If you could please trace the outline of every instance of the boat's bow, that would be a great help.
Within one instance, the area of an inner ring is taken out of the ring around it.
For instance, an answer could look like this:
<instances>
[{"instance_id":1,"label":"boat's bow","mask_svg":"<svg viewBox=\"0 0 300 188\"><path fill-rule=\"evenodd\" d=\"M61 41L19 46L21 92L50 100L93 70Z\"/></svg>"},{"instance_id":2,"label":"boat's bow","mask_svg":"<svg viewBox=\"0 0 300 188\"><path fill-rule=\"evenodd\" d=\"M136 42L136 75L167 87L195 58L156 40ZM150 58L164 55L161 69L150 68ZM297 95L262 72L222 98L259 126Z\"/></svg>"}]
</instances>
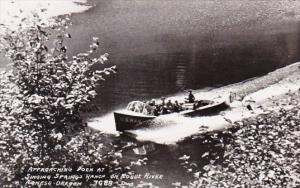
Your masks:
<instances>
[{"instance_id":1,"label":"boat's bow","mask_svg":"<svg viewBox=\"0 0 300 188\"><path fill-rule=\"evenodd\" d=\"M146 115L139 113L127 110L123 110L121 111L115 111L114 114L115 122L116 126L116 130L119 131L129 130L136 129L140 128L140 123L148 120L153 119L157 116Z\"/></svg>"}]
</instances>

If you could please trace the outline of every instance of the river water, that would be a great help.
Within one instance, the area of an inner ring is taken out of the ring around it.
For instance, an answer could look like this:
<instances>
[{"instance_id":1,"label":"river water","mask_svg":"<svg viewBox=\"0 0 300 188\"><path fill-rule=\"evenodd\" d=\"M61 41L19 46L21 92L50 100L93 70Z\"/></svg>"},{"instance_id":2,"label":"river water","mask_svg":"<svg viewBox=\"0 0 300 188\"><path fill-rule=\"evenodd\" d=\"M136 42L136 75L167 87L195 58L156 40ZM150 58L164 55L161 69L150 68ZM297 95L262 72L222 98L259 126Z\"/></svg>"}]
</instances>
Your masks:
<instances>
[{"instance_id":1,"label":"river water","mask_svg":"<svg viewBox=\"0 0 300 188\"><path fill-rule=\"evenodd\" d=\"M128 102L135 100L146 100L163 96L173 96L181 93L187 89L204 89L215 88L260 76L276 69L298 61L300 57L300 30L298 10L300 5L297 1L245 1L241 0L219 1L204 1L189 0L160 1L136 0L129 1L117 0L109 1L92 1L96 6L84 13L72 15L73 24L70 31L74 39L69 43L72 47L69 53L73 54L84 51L88 46L92 36L99 36L103 45L103 52L110 52L110 63L118 66L118 73L110 77L98 89L99 94L94 103L100 107L100 112L91 115L98 118L104 127L113 127L114 122L110 112L125 107ZM222 161L222 154L226 137L219 138L209 141L202 138L193 139L189 138L174 145L163 145L150 142L138 142L125 136L105 135L114 144L122 150L124 159L133 160L148 158L148 164L142 168L137 168L138 172L160 173L164 175L164 181L154 181L153 183L162 187L170 187L172 183L179 181L188 182L192 177L179 159L184 155L191 156L190 160L199 168L213 160ZM206 152L211 153L207 157L202 157ZM130 147L126 147L128 143L134 144Z\"/></svg>"},{"instance_id":2,"label":"river water","mask_svg":"<svg viewBox=\"0 0 300 188\"><path fill-rule=\"evenodd\" d=\"M86 50L93 36L98 36L102 42L103 49L98 55L105 52L110 53L110 63L118 66L118 73L108 78L98 89L98 95L94 103L100 107L100 113L91 114L104 122L101 126L113 127L112 111L125 107L128 102L135 100L146 100L163 96L172 96L183 93L187 89L202 89L203 91L242 81L254 77L258 77L276 69L298 61L300 57L300 34L299 15L300 5L299 1L283 0L256 1L236 0L228 0L224 1L214 0L171 0L133 0L129 1L119 0L89 0L90 3L96 6L83 13L72 15L73 26L69 28L73 39L69 41L69 56ZM164 175L163 181L152 182L160 187L170 187L172 183L180 181L185 183L192 179L191 173L187 172L188 168L199 168L215 159L221 164L225 144L228 136L212 139L190 137L173 145L156 144L152 142L140 142L125 136L105 134L104 137L111 140L114 145L121 150L125 160L148 159L146 167L135 169L141 173L150 172ZM190 156L189 162L195 163L187 168L179 158L185 155Z\"/></svg>"},{"instance_id":3,"label":"river water","mask_svg":"<svg viewBox=\"0 0 300 188\"><path fill-rule=\"evenodd\" d=\"M71 32L73 36L71 54L85 50L88 46L92 36L99 36L103 44L103 52L109 52L111 63L117 65L118 73L108 79L98 91L99 95L95 101L102 109L102 113L107 113L124 106L132 100L141 100L155 98L162 96L171 95L189 89L196 89L208 87L216 87L233 83L264 74L277 68L299 60L299 23L295 21L297 17L296 8L300 4L291 2L289 6L284 4L280 1L253 1L249 2L233 0L222 3L215 1L198 1L192 0L187 2L181 0L171 1L130 1L115 0L111 1L94 1L97 6L82 14L73 15L74 24Z\"/></svg>"}]
</instances>

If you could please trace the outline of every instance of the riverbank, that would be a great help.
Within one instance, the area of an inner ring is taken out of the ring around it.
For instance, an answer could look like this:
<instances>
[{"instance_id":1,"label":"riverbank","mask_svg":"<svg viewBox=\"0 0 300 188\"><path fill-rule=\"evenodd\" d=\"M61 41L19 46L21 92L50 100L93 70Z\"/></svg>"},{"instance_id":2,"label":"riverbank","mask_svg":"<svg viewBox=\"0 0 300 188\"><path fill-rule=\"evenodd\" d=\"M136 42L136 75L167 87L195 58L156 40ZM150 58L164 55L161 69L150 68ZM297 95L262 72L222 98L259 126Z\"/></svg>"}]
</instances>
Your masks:
<instances>
[{"instance_id":1,"label":"riverbank","mask_svg":"<svg viewBox=\"0 0 300 188\"><path fill-rule=\"evenodd\" d=\"M244 119L236 131L231 132L232 137L230 142L225 145L225 150L222 162L217 164L213 162L204 166L202 170L193 172L196 178L190 187L205 187L209 186L216 187L233 187L236 185L243 185L249 187L300 187L300 173L299 169L300 161L300 144L299 140L300 132L300 112L299 108L300 104L300 92L298 91L293 93L289 93L280 99L272 100L273 103L278 107L279 111L270 113L266 115L260 115L256 117ZM288 105L290 108L286 109Z\"/></svg>"},{"instance_id":2,"label":"riverbank","mask_svg":"<svg viewBox=\"0 0 300 188\"><path fill-rule=\"evenodd\" d=\"M59 0L45 0L41 1L35 0L25 0L27 1L19 0L4 0L0 2L0 35L5 33L6 28L11 30L15 30L18 28L18 24L22 23L22 20L26 18L32 18L33 14L38 14L39 18L45 23L45 27L51 25L53 22L52 18L63 15L73 15L76 13L80 13L84 12L95 6L86 0L64 0L63 2ZM9 63L7 58L5 58L3 54L0 54L0 70L6 70Z\"/></svg>"},{"instance_id":3,"label":"riverbank","mask_svg":"<svg viewBox=\"0 0 300 188\"><path fill-rule=\"evenodd\" d=\"M40 1L36 0L36 1L32 0L28 1L18 0L4 0L0 2L0 23L5 25L11 29L16 28L23 18L31 17L33 13L37 13L41 19L47 22L52 18L61 15L84 12L92 7L87 0L64 0L63 2L58 0L46 0Z\"/></svg>"},{"instance_id":4,"label":"riverbank","mask_svg":"<svg viewBox=\"0 0 300 188\"><path fill-rule=\"evenodd\" d=\"M273 105L277 107L278 111L247 118L244 119L237 124L232 124L231 128L221 133L202 134L194 135L183 140L175 145L164 145L154 144L156 149L156 153L150 150L148 155L147 142L143 143L141 150L146 152L149 162L145 167L136 169L139 172L146 168L151 170L153 160L159 164L163 161L168 164L161 165L169 167L165 176L168 180L164 183L156 182L153 184L162 187L181 187L185 185L188 187L233 187L237 185L243 185L251 187L298 187L300 182L299 161L300 149L299 135L300 137L300 113L299 109L300 101L300 91L295 92L285 94L284 97L270 99ZM172 175L169 173L170 169L173 171L180 169L181 171L169 179ZM166 168L160 167L153 171L160 172ZM182 174L182 178L173 178L178 174ZM180 166L172 167L179 160ZM124 152L124 156L128 156L128 152ZM136 181L137 185L140 182Z\"/></svg>"},{"instance_id":5,"label":"riverbank","mask_svg":"<svg viewBox=\"0 0 300 188\"><path fill-rule=\"evenodd\" d=\"M222 87L208 90L209 91L198 90L194 91L197 99L210 99L230 93L232 94L234 100L230 106L231 108L217 115L211 116L190 118L186 117L181 117L177 115L166 117L159 117L152 121L146 122L148 128L145 128L137 130L129 131L137 140L144 141L149 141L161 144L174 144L197 134L203 134L207 132L212 132L221 131L230 127L231 127L232 123L237 123L251 117L256 117L260 115L278 111L280 109L277 105L276 100L284 99L288 94L296 92L299 88L300 84L300 63L295 63L272 72L264 76L255 78L242 82ZM99 130L105 133L114 134L118 134L115 129L114 119L113 114L109 114L103 117L91 119L88 125L94 129ZM185 94L179 94L168 97L172 100L184 100ZM287 109L291 108L291 106L287 105L283 108ZM251 106L252 110L247 109L247 105Z\"/></svg>"},{"instance_id":6,"label":"riverbank","mask_svg":"<svg viewBox=\"0 0 300 188\"><path fill-rule=\"evenodd\" d=\"M219 95L226 91L232 92L236 94L236 99L241 101L233 104L231 111L226 112L216 117L206 117L202 120L198 119L179 119L179 121L171 119L173 121L162 119L160 126L166 126L166 129L154 130L145 130L143 134L138 135L138 139L143 140L151 139L158 143L164 143L164 145L150 143L149 145L132 140L126 140L121 137L114 137L108 134L83 132L76 137L71 136L71 143L62 150L59 149L61 145L58 145L57 152L50 150L50 153L60 162L64 162L68 157L75 158L84 164L90 163L95 164L102 162L106 165L113 163L112 170L116 170L122 168L133 170L139 172L163 175L164 179L159 182L159 187L171 187L171 184L181 186L175 181L180 181L184 184L188 183L187 179L193 176L184 177L188 173L198 178L193 185L202 185L205 177L209 185L214 181L221 182L225 179L221 176L216 175L216 179L210 180L206 177L217 174L215 167L206 166L202 169L202 165L211 164L215 165L222 164L223 157L225 159L224 166L220 171L226 173L226 165L230 166L232 162L236 163L232 169L234 170L228 179L232 177L239 177L236 183L244 183L242 179L246 177L249 167L254 177L253 180L259 182L259 179L254 178L261 174L256 170L256 167L263 166L267 166L262 174L267 174L267 179L262 178L263 181L269 181L269 176L277 178L277 170L272 169L268 166L276 166L267 162L275 160L269 157L262 151L268 151L273 156L273 151L282 153L280 149L267 148L270 144L276 146L277 142L282 136L290 138L289 132L285 128L281 128L276 132L272 130L277 127L268 125L276 125L281 121L281 117L285 117L285 112L297 104L289 100L278 104L278 100L285 99L297 90L299 85L299 65L295 64L276 71L263 77L257 78L240 83L231 85L226 87L219 87L205 92L207 96ZM196 140L202 132L198 128L207 123L214 126L218 125L223 126L223 122L229 125L238 125L241 129L246 128L242 137L247 139L241 141L239 132L232 131L228 132L234 137L230 141L234 143L224 144L222 137L216 137L217 144L208 145L204 148L204 144L207 140ZM298 149L298 145L285 144L289 142L282 142L279 146L286 150L289 154L273 158L280 158L277 167L285 170L284 164L292 173L295 168L294 164L289 163L289 159L296 161L295 154L288 150L289 148ZM126 82L124 85L112 84L108 81L116 90L123 89L124 92L138 94L142 97L151 95L147 89L143 90L130 90L128 84L136 87L134 82L127 82L122 75L118 77ZM18 145L13 144L14 151L20 151L20 144L29 142L20 142L21 136L17 136L13 133L7 140L4 134L3 137L4 141L17 141ZM261 117L272 120L268 121L262 120L263 124L261 132L248 135L250 131L257 130L251 126ZM246 159L258 156L260 163L252 167L251 164L243 166L245 163L245 155ZM136 72L142 71L137 77L142 79L144 75L143 69L151 73L149 77L154 77L151 69L145 65L134 71ZM289 178L295 174L284 172L283 177L278 179L285 181L284 177L288 176L287 181L294 182L295 178ZM20 156L11 155L11 164L15 164L15 158L21 163L19 157L26 156L21 152ZM247 97L251 100L257 101L251 104L253 111L246 109ZM299 116L299 112L293 113L282 121L282 125L289 121L293 116ZM98 127L102 122L105 127L114 126L113 119L109 119L113 122L106 122L101 119ZM152 82L139 82L139 86L143 88L147 85L151 85ZM203 89L196 93L196 97L205 97ZM120 96L120 93L107 89L109 96L115 94ZM252 136L259 141L266 140L266 142L256 144L250 137ZM167 79L162 70L160 74L159 80ZM134 80L136 78L128 72L121 69L130 78ZM250 154L247 150L260 150L255 154ZM181 81L188 77L182 75L177 81ZM221 163L214 163L217 157L221 158ZM162 88L168 87L168 85L159 82ZM268 115L261 115L261 112L273 112ZM235 67L224 62L220 62L231 68ZM290 142L298 142L294 138L287 140ZM126 99L120 100L115 103L126 102ZM186 58L182 58L183 64L187 63ZM216 151L220 148L221 152L215 155ZM172 93L172 90L165 90L166 93ZM282 159L288 161L285 163L280 163ZM124 66L130 66L130 63L124 63ZM91 33L87 33L87 38L90 38ZM187 172L183 170L180 166L184 166ZM187 139L192 139L192 142L186 142ZM82 44L74 47L82 48ZM297 121L290 124L298 125ZM206 66L209 66L211 61L208 61ZM105 102L110 97L104 97ZM152 150L147 154L146 149ZM200 157L205 159L193 160ZM161 63L159 58L155 62ZM175 75L181 75L177 72L174 72ZM3 159L8 159L4 154ZM197 82L202 79L194 79ZM6 151L12 151L9 147ZM241 166L244 172L240 172ZM207 175L203 172L203 170L207 171ZM141 180L137 180L136 186ZM127 166L124 161L129 162ZM240 62L233 58L233 61ZM266 185L269 182L262 182ZM186 73L191 73L187 69ZM112 102L107 104L112 106ZM279 115L273 117L275 113ZM281 107L284 106L284 112ZM252 115L256 117L251 119ZM17 129L22 132L23 129ZM97 33L98 29L93 32ZM186 83L182 82L177 85ZM252 54L254 58L256 54ZM262 64L266 63L262 60ZM185 141L185 145L181 144ZM190 148L185 150L182 148ZM69 161L72 165L73 161ZM226 147L226 152L223 151ZM192 157L190 153L194 154Z\"/></svg>"}]
</instances>

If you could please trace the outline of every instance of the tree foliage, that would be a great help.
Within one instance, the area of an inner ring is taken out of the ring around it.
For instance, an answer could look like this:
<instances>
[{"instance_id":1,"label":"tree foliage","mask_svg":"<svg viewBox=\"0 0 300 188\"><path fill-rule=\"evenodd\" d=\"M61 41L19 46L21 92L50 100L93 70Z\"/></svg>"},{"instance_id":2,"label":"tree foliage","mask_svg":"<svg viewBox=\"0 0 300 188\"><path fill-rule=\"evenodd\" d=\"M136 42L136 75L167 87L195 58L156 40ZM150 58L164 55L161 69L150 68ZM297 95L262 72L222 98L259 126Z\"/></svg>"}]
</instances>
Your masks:
<instances>
[{"instance_id":1,"label":"tree foliage","mask_svg":"<svg viewBox=\"0 0 300 188\"><path fill-rule=\"evenodd\" d=\"M21 183L25 165L45 166L66 165L77 160L79 164L88 164L92 161L99 162L103 153L99 141L94 140L94 145L87 145L89 136L81 130L84 124L80 116L80 109L96 96L95 89L100 81L104 81L104 76L116 72L116 66L107 67L100 70L93 70L93 66L97 64L107 64L109 55L105 53L99 57L93 57L95 52L99 49L100 43L99 38L94 37L88 51L84 53L79 53L71 58L67 57L67 48L64 44L65 40L72 38L71 34L65 32L70 24L70 19L66 17L59 17L49 26L42 21L36 13L32 18L24 18L16 30L5 29L1 42L1 49L10 60L12 67L0 74L0 146L1 150L0 159L0 184L15 187ZM78 135L66 140L66 136L77 131ZM91 152L79 152L75 150L85 149Z\"/></svg>"},{"instance_id":2,"label":"tree foliage","mask_svg":"<svg viewBox=\"0 0 300 188\"><path fill-rule=\"evenodd\" d=\"M298 107L287 110L281 108L279 112L275 112L265 115L261 115L255 118L243 120L243 126L237 131L232 133L232 139L225 147L225 152L221 163L211 163L204 166L202 172L200 171L193 174L197 174L196 179L189 187L300 187L300 173L299 169L300 159L299 123L300 124L299 116L300 112ZM288 103L299 106L299 92L292 97L287 98Z\"/></svg>"},{"instance_id":3,"label":"tree foliage","mask_svg":"<svg viewBox=\"0 0 300 188\"><path fill-rule=\"evenodd\" d=\"M95 97L96 93L95 89L100 80L104 80L103 75L107 75L115 71L115 66L100 70L92 71L91 67L96 64L105 64L108 60L108 54L106 53L97 58L91 58L91 56L98 48L100 44L99 38L95 37L89 51L85 53L81 53L74 56L69 60L66 54L68 49L64 44L64 40L71 37L70 33L65 33L65 29L61 29L68 26L68 21L63 18L58 18L52 28L56 37L51 48L49 44L50 32L43 28L37 15L36 14L33 24L24 30L21 24L17 32L13 31L9 32L4 38L3 42L6 56L10 58L13 64L13 73L12 80L18 89L16 98L22 105L22 110L25 119L29 119L30 124L41 125L45 125L49 128L54 128L60 131L77 121L80 120L79 114L81 107Z\"/></svg>"}]
</instances>

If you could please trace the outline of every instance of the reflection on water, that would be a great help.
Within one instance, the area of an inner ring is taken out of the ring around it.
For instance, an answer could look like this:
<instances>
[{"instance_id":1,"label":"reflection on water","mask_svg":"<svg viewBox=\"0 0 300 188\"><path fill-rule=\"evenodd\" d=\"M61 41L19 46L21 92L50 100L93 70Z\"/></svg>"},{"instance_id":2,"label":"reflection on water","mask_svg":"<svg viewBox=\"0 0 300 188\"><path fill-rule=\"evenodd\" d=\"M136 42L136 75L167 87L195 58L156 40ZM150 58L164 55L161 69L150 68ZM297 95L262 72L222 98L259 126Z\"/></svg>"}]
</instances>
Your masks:
<instances>
[{"instance_id":1,"label":"reflection on water","mask_svg":"<svg viewBox=\"0 0 300 188\"><path fill-rule=\"evenodd\" d=\"M171 187L172 183L179 182L187 182L193 179L194 173L206 165L212 162L216 164L220 163L223 159L225 146L230 139L230 135L216 135L201 136L188 139L177 145L163 145L146 142L137 142L133 140L125 135L114 139L113 144L122 152L124 161L145 161L147 164L141 168L136 168L136 173L144 174L147 172L153 174L163 174L164 176L163 181L157 180L148 180L154 183L154 185L161 187ZM136 183L140 183L138 179ZM199 171L202 173L205 171Z\"/></svg>"},{"instance_id":2,"label":"reflection on water","mask_svg":"<svg viewBox=\"0 0 300 188\"><path fill-rule=\"evenodd\" d=\"M192 0L188 1L182 0L164 1L132 0L130 1L113 0L109 1L95 1L98 6L85 13L71 16L74 23L70 31L74 40L68 41L70 48L69 54L72 55L86 50L93 36L100 37L103 44L103 51L111 53L110 62L118 66L118 74L112 76L98 88L99 95L94 102L101 107L101 115L123 107L132 100L142 100L175 94L189 88L194 89L224 85L237 82L266 73L283 66L298 61L300 56L300 35L299 24L294 22L279 26L262 24L268 21L277 22L272 17L256 19L258 15L264 15L270 13L263 8L274 11L272 15L282 16L285 10L276 11L278 7L267 9L265 3L275 4L281 1L247 1L247 3L240 1L208 1ZM148 158L145 168L137 168L137 173L153 172L165 175L164 182L158 182L159 187L170 187L171 183L178 181L185 182L191 179L192 175L188 170L196 167L200 169L211 161L222 162L227 136L208 138L190 138L175 145L163 145L138 142L123 135L119 137L104 135L121 151L126 161ZM109 116L101 120L107 125L114 125L113 117ZM106 126L106 132L112 132L113 126ZM187 156L188 163L182 160L182 156Z\"/></svg>"},{"instance_id":3,"label":"reflection on water","mask_svg":"<svg viewBox=\"0 0 300 188\"><path fill-rule=\"evenodd\" d=\"M217 43L209 43L190 41L191 47L175 52L170 49L170 53L160 53L120 57L112 57L112 61L118 65L119 72L107 81L103 86L104 90L100 90L100 96L96 102L102 106L104 113L121 107L125 107L126 103L132 100L141 100L173 94L181 91L187 88L201 88L209 86L225 85L263 74L275 69L297 61L300 53L299 48L299 34L298 30L296 33L291 32L267 35L257 32L255 36L251 35L244 39L224 46ZM165 177L163 182L158 181L152 182L160 187L170 187L173 182L187 182L191 180L195 169L201 170L203 166L212 162L217 163L222 163L223 157L228 135L224 136L216 137L212 139L192 137L180 142L176 145L165 145L144 143L133 140L127 140L124 136L113 138L115 144L121 148L127 146L123 151L124 160L136 160L147 158L147 165L142 168L136 168L137 173L143 174L146 172L163 174ZM186 155L189 157L187 163L179 159ZM129 142L133 142L132 146L128 147ZM222 40L227 41L226 36ZM113 116L109 119L113 122ZM110 125L114 123L106 123Z\"/></svg>"},{"instance_id":4,"label":"reflection on water","mask_svg":"<svg viewBox=\"0 0 300 188\"><path fill-rule=\"evenodd\" d=\"M103 51L111 53L110 62L118 66L118 74L111 77L98 90L99 95L95 103L101 106L103 114L124 106L130 101L149 99L174 94L189 88L195 89L225 85L267 73L279 67L298 61L300 52L299 43L299 24L294 21L290 23L282 23L283 16L275 20L269 15L278 16L277 6L281 5L276 1L265 2L255 1L241 4L235 1L230 1L223 3L216 1L200 1L192 0L188 2L182 0L170 1L125 1L114 0L110 1L94 1L97 6L83 14L73 15L72 19L74 23L70 32L75 40L66 41L71 47L69 53L71 54L78 53L85 50L88 46L92 36L99 36L102 42ZM263 12L260 19L256 20L257 12ZM287 7L282 7L282 11L288 11ZM241 7L245 11L240 11Z\"/></svg>"},{"instance_id":5,"label":"reflection on water","mask_svg":"<svg viewBox=\"0 0 300 188\"><path fill-rule=\"evenodd\" d=\"M182 63L178 62L176 65L176 82L175 82L177 87L180 89L183 89L185 87L186 79L185 75L186 75L187 70L185 64L181 62Z\"/></svg>"},{"instance_id":6,"label":"reflection on water","mask_svg":"<svg viewBox=\"0 0 300 188\"><path fill-rule=\"evenodd\" d=\"M94 1L98 6L83 14L73 16L72 37L78 39L70 42L71 54L78 53L86 49L92 36L99 36L103 43L103 50L111 54L110 61L118 66L118 73L109 78L98 90L99 95L94 102L101 107L101 114L93 114L97 116L101 116L114 110L125 107L127 103L133 100L143 100L171 95L189 88L194 89L200 89L206 87L216 87L237 82L266 73L299 60L300 54L299 38L300 34L298 23L281 24L285 10L277 1L230 1L223 2L214 0L208 1L191 0L157 1L135 0L128 1L112 0L110 1ZM128 160L136 160L148 157L147 166L137 169L139 173L149 172L165 174L164 182L159 182L159 187L170 187L171 183L178 181L187 182L192 176L179 158L185 155L190 156L190 162L195 164L199 169L213 160L222 161L224 149L226 142L219 138L209 141L205 138L190 139L179 143L175 146L171 146L155 144L150 147L147 143L142 143L129 139L111 136L112 142L123 151L124 158ZM110 132L114 129L112 116L108 115L99 122L94 123L105 123L105 132Z\"/></svg>"},{"instance_id":7,"label":"reflection on water","mask_svg":"<svg viewBox=\"0 0 300 188\"><path fill-rule=\"evenodd\" d=\"M294 33L277 34L269 36L258 32L255 36L251 35L241 41L232 44L220 45L220 40L215 43L207 43L205 39L197 39L184 42L191 45L186 48L175 51L166 46L165 49L170 52L141 55L112 56L111 61L117 65L119 70L118 74L112 77L98 90L100 94L96 101L96 103L103 107L103 112L105 113L117 108L123 107L129 102L133 100L142 100L160 97L184 91L186 89L197 89L207 87L214 87L233 83L264 74L278 68L297 61L300 53L299 48L298 32ZM226 42L227 38L222 38Z\"/></svg>"}]
</instances>

